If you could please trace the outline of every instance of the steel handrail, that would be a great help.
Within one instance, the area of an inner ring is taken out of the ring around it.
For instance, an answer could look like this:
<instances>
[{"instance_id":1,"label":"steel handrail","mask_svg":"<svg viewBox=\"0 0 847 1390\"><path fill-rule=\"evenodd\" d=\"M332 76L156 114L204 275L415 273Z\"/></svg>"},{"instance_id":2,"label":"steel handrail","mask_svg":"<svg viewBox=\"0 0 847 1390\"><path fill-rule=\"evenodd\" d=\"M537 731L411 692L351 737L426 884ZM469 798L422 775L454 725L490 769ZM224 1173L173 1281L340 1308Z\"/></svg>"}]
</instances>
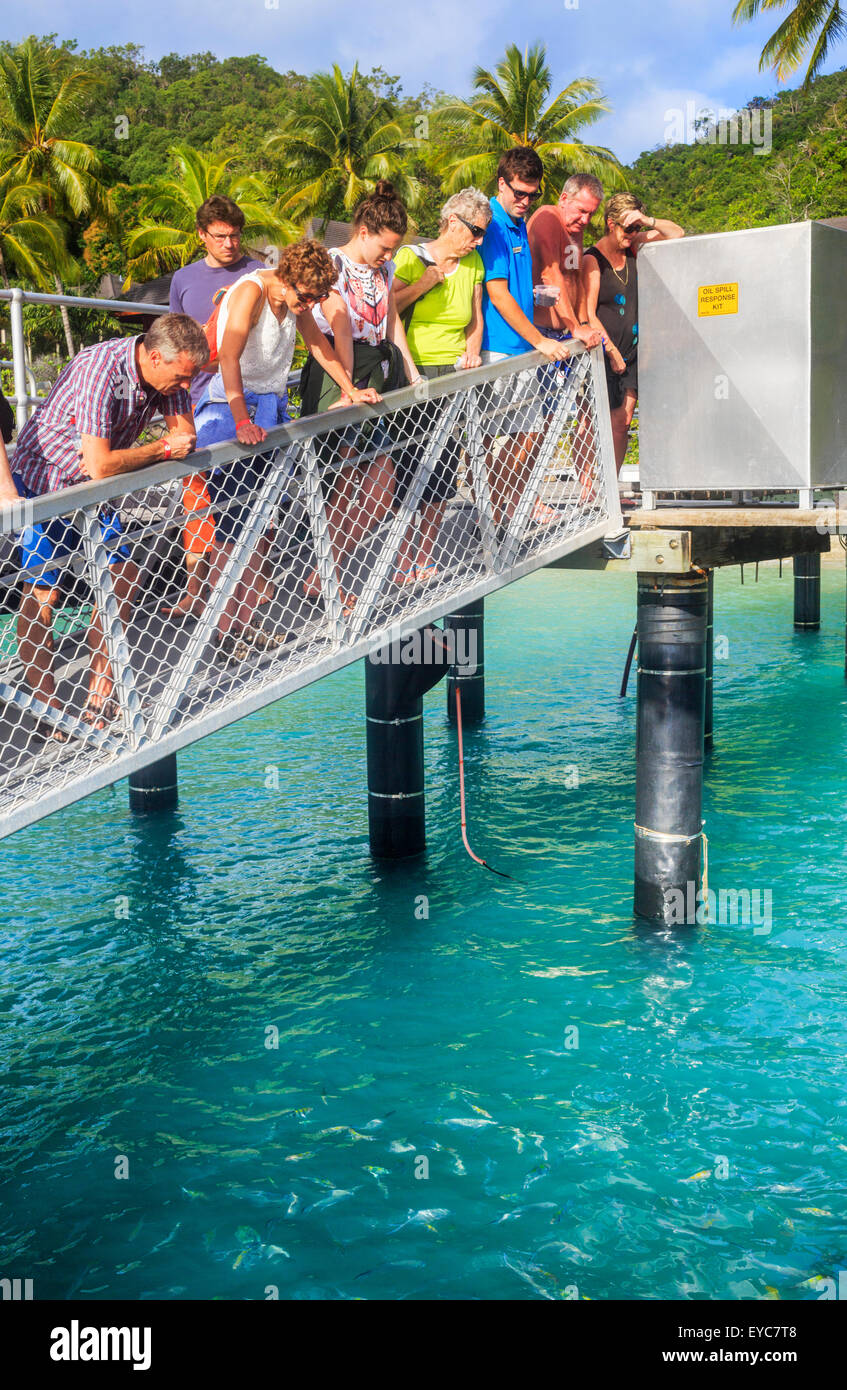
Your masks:
<instances>
[{"instance_id":1,"label":"steel handrail","mask_svg":"<svg viewBox=\"0 0 847 1390\"><path fill-rule=\"evenodd\" d=\"M72 508L104 504L123 498L133 487L162 485L247 457L277 449L285 450L293 444L325 435L349 425L395 413L414 405L523 371L529 367L549 365L549 360L542 352L534 351L472 369L465 369L386 393L380 405L350 406L299 419L270 430L262 446L239 444L235 439L197 450L184 459L158 462L134 471L75 485L27 501L28 524L67 514ZM20 531L21 522L16 508L1 508L0 513L0 535ZM580 340L568 343L573 357L589 351ZM602 348L591 349L597 370L603 371Z\"/></svg>"},{"instance_id":2,"label":"steel handrail","mask_svg":"<svg viewBox=\"0 0 847 1390\"><path fill-rule=\"evenodd\" d=\"M14 287L8 290L0 290L0 301L8 301L10 305L12 348L12 361L15 391L13 400L15 409L17 430L21 431L27 420L29 407L37 404L41 398L30 396L26 389L26 355L23 328L23 309L25 305L62 305L71 307L109 311L131 311L135 313L151 313L156 315L168 312L168 306L130 300L124 301L55 294L24 290L19 287Z\"/></svg>"}]
</instances>

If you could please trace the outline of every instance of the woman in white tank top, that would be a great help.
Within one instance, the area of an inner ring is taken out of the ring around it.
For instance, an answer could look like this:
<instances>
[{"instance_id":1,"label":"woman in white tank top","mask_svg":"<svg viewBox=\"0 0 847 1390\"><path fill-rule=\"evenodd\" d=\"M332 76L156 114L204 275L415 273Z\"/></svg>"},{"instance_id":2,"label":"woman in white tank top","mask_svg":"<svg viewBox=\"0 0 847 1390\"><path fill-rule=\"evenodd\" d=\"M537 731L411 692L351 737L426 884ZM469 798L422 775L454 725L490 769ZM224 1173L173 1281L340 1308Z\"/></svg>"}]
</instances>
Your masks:
<instances>
[{"instance_id":1,"label":"woman in white tank top","mask_svg":"<svg viewBox=\"0 0 847 1390\"><path fill-rule=\"evenodd\" d=\"M328 296L338 272L326 249L315 241L305 241L283 248L277 268L251 271L230 286L220 304L217 323L218 369L196 407L197 445L201 448L234 436L244 445L259 445L266 439L268 430L288 420L287 384L298 330L314 357L354 403L377 403L381 398L374 389L357 390L335 352L313 320L311 309ZM213 470L207 479L216 534L209 576L212 586L217 582L245 522L253 499L271 464L270 457L257 456ZM262 538L219 622L219 646L228 657L234 655L238 636L262 647L286 640L283 634L276 639L250 622L258 605L271 603L275 592L268 574L262 574L262 560L268 549L267 538Z\"/></svg>"}]
</instances>

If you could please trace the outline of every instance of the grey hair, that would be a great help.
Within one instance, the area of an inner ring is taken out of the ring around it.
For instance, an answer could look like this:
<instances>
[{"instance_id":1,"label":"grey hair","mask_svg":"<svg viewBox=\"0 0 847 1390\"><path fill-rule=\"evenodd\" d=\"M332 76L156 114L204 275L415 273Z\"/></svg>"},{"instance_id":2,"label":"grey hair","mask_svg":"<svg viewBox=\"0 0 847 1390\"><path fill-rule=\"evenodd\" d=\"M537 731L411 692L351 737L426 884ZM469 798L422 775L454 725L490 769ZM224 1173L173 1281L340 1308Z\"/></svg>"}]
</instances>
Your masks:
<instances>
[{"instance_id":1,"label":"grey hair","mask_svg":"<svg viewBox=\"0 0 847 1390\"><path fill-rule=\"evenodd\" d=\"M440 213L439 232L444 229L451 214L455 214L476 225L487 224L491 217L491 206L488 197L478 188L471 186L461 190L449 198L445 203Z\"/></svg>"},{"instance_id":2,"label":"grey hair","mask_svg":"<svg viewBox=\"0 0 847 1390\"><path fill-rule=\"evenodd\" d=\"M172 361L182 353L186 353L194 362L196 366L203 366L208 360L210 353L209 344L203 329L195 320L187 315L170 313L159 316L143 336L144 347L148 351L158 350L165 361Z\"/></svg>"},{"instance_id":3,"label":"grey hair","mask_svg":"<svg viewBox=\"0 0 847 1390\"><path fill-rule=\"evenodd\" d=\"M562 190L562 196L569 198L575 198L583 190L587 190L591 196L602 202L604 191L600 180L593 175L586 173L576 173L567 179Z\"/></svg>"}]
</instances>

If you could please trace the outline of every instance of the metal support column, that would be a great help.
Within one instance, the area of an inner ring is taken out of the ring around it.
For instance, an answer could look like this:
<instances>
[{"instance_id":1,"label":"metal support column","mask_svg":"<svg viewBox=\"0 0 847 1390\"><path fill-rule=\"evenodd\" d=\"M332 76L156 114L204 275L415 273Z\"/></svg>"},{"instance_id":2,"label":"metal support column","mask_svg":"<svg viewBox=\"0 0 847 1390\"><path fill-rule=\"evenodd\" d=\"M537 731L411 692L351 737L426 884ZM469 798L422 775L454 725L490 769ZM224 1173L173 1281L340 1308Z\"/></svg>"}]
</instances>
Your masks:
<instances>
[{"instance_id":1,"label":"metal support column","mask_svg":"<svg viewBox=\"0 0 847 1390\"><path fill-rule=\"evenodd\" d=\"M814 631L820 629L820 553L815 553L795 555L793 559L794 581L794 626L796 630Z\"/></svg>"},{"instance_id":2,"label":"metal support column","mask_svg":"<svg viewBox=\"0 0 847 1390\"><path fill-rule=\"evenodd\" d=\"M420 854L425 848L425 808L423 742L423 696L447 671L447 649L441 629L430 626L381 648L365 660L369 836L372 855L383 858L402 858Z\"/></svg>"},{"instance_id":3,"label":"metal support column","mask_svg":"<svg viewBox=\"0 0 847 1390\"><path fill-rule=\"evenodd\" d=\"M25 342L23 324L23 292L18 286L11 289L10 314L13 375L15 390L15 405L16 427L19 434L28 419Z\"/></svg>"},{"instance_id":4,"label":"metal support column","mask_svg":"<svg viewBox=\"0 0 847 1390\"><path fill-rule=\"evenodd\" d=\"M705 694L708 586L706 576L657 576L638 573L638 633L639 637L634 908L637 917L667 925L696 922L702 841L703 730Z\"/></svg>"},{"instance_id":5,"label":"metal support column","mask_svg":"<svg viewBox=\"0 0 847 1390\"><path fill-rule=\"evenodd\" d=\"M456 722L456 687L460 685L463 725L482 722L485 714L484 639L484 598L477 601L446 616L444 624L445 633L453 633L451 640L456 659L447 672L447 714L451 722Z\"/></svg>"},{"instance_id":6,"label":"metal support column","mask_svg":"<svg viewBox=\"0 0 847 1390\"><path fill-rule=\"evenodd\" d=\"M704 714L704 750L708 752L713 750L713 682L714 660L714 570L708 570L707 575L707 611L706 644L705 705Z\"/></svg>"},{"instance_id":7,"label":"metal support column","mask_svg":"<svg viewBox=\"0 0 847 1390\"><path fill-rule=\"evenodd\" d=\"M178 803L178 788L177 755L172 754L154 763L139 769L129 774L129 798L130 810L138 812L156 812L175 808Z\"/></svg>"}]
</instances>

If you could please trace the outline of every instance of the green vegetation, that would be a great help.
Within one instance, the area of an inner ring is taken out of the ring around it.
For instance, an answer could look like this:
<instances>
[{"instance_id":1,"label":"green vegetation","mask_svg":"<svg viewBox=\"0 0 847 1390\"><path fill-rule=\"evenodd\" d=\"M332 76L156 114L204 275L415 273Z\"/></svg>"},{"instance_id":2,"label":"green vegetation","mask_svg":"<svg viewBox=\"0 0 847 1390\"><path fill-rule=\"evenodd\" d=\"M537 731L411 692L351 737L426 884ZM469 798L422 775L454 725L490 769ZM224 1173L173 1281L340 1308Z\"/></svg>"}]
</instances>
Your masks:
<instances>
[{"instance_id":1,"label":"green vegetation","mask_svg":"<svg viewBox=\"0 0 847 1390\"><path fill-rule=\"evenodd\" d=\"M754 144L718 143L717 136L732 134L717 127L715 143L663 146L640 156L627 172L631 187L654 213L674 219L690 233L706 233L847 214L847 73L843 71L816 79L809 88L780 92L770 103L757 96L747 104L751 118L764 119L771 104L772 148L769 152L757 153Z\"/></svg>"},{"instance_id":2,"label":"green vegetation","mask_svg":"<svg viewBox=\"0 0 847 1390\"><path fill-rule=\"evenodd\" d=\"M763 0L738 0L732 15L736 24L748 21L765 11L782 10L792 3L789 13L765 45L760 58L759 70L771 67L781 82L794 74L808 51L812 49L804 83L804 90L818 73L832 45L847 36L847 19L841 8L840 0L792 0Z\"/></svg>"},{"instance_id":3,"label":"green vegetation","mask_svg":"<svg viewBox=\"0 0 847 1390\"><path fill-rule=\"evenodd\" d=\"M609 188L621 188L625 182L618 161L610 150L586 144L576 134L583 127L595 122L610 109L593 79L577 79L548 101L553 83L544 45L537 44L524 53L512 44L493 72L477 67L473 75L474 96L468 101L452 101L439 107L436 120L447 141L462 150L458 157L450 151L441 160L446 190L453 192L470 183L487 189L493 186L499 156L515 145L532 145L545 164L545 190L552 202L568 173L587 172L600 177Z\"/></svg>"},{"instance_id":4,"label":"green vegetation","mask_svg":"<svg viewBox=\"0 0 847 1390\"><path fill-rule=\"evenodd\" d=\"M0 281L8 285L92 293L105 273L121 274L128 284L154 277L201 254L194 232L195 208L213 190L234 196L247 215L247 244L262 250L302 235L311 218L347 220L358 198L382 176L393 180L406 198L416 231L434 235L440 206L448 192L471 181L493 192L497 156L515 143L531 143L546 162L545 199L552 202L567 171L595 171L609 189L629 185L654 212L678 220L690 234L842 214L847 208L847 76L843 71L767 101L754 97L743 116L772 116L772 150L727 141L727 130L702 128L707 143L659 146L623 170L612 151L585 142L582 135L609 107L593 79L578 76L557 93L544 46L510 47L494 69L469 72L470 95L466 98L429 88L410 96L384 69L278 74L260 55L219 60L209 53L168 56L151 63L136 45L84 51L54 35L16 45L0 41ZM52 355L61 334L66 349L117 328L122 321L43 308L24 316L32 353ZM9 318L0 305L0 329Z\"/></svg>"}]
</instances>

